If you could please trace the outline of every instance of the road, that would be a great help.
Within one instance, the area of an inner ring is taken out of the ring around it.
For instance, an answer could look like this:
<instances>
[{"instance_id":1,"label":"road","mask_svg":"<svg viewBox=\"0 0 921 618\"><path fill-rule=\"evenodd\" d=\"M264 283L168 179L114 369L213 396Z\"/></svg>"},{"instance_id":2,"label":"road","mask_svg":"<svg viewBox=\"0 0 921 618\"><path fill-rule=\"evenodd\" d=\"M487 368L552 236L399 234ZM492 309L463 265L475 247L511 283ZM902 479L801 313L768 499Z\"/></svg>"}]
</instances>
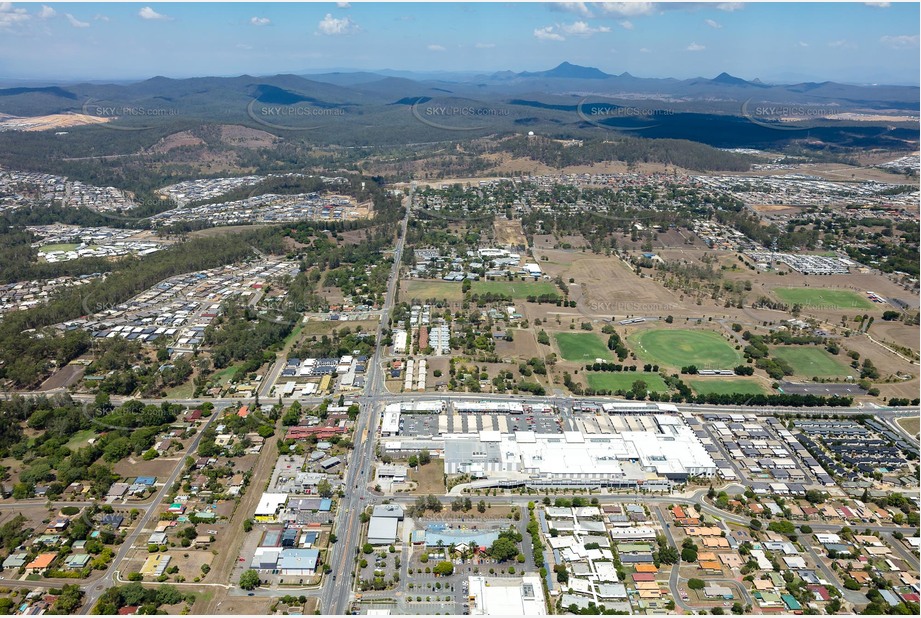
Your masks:
<instances>
[{"instance_id":1,"label":"road","mask_svg":"<svg viewBox=\"0 0 921 618\"><path fill-rule=\"evenodd\" d=\"M124 539L111 563L102 577L94 582L86 592L84 603L81 614L89 614L104 591L115 584L115 575L118 571L121 564L133 547L136 540L148 525L153 517L157 514L159 505L170 492L173 485L185 468L185 459L195 452L205 432L215 420L221 416L222 409L215 408L211 416L197 434L178 461L172 472L163 485L148 505L143 515L136 521L133 531Z\"/></svg>"},{"instance_id":2,"label":"road","mask_svg":"<svg viewBox=\"0 0 921 618\"><path fill-rule=\"evenodd\" d=\"M354 552L359 545L361 529L360 513L367 506L369 499L368 485L375 455L375 437L378 421L383 411L385 390L383 362L384 354L383 346L378 345L368 365L365 396L354 432L354 446L345 479L345 495L339 505L335 528L337 539L336 551L329 551L329 561L332 571L325 581L321 595L321 612L330 615L346 614L355 583L350 576L355 568L353 560ZM382 316L389 316L393 308L399 283L399 274L409 218L412 208L413 194L412 189L406 200L406 210L393 255L393 265L382 310ZM378 324L377 341L382 341L387 320L383 317Z\"/></svg>"}]
</instances>

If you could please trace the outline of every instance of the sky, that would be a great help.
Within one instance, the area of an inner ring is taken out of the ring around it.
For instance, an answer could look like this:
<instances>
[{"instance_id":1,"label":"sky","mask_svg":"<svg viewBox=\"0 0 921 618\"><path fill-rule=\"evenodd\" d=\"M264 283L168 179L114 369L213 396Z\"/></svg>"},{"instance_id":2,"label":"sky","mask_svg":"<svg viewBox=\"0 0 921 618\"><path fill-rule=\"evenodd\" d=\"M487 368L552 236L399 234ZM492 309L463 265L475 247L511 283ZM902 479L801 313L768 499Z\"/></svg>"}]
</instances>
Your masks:
<instances>
[{"instance_id":1,"label":"sky","mask_svg":"<svg viewBox=\"0 0 921 618\"><path fill-rule=\"evenodd\" d=\"M0 78L43 81L108 80L139 80L158 75L176 77L316 73L328 70L393 70L489 73L496 71L539 71L566 61L618 74L626 71L638 77L713 77L724 71L739 77L778 83L830 80L853 83L919 84L919 3L814 3L396 3L40 3L0 2Z\"/></svg>"}]
</instances>

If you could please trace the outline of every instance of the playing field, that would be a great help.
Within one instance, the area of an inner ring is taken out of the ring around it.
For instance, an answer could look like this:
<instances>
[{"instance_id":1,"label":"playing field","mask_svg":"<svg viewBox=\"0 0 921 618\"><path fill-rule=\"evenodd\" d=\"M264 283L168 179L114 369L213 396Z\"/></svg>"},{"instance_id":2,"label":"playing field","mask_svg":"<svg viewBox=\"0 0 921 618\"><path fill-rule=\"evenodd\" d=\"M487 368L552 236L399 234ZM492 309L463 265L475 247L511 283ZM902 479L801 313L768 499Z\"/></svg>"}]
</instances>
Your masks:
<instances>
[{"instance_id":1,"label":"playing field","mask_svg":"<svg viewBox=\"0 0 921 618\"><path fill-rule=\"evenodd\" d=\"M516 299L523 299L529 296L539 296L545 294L554 294L561 295L558 287L551 282L543 281L532 282L522 281L473 281L471 287L471 293L480 295L488 293L503 294ZM410 280L406 286L406 297L413 299L444 299L450 301L458 301L463 299L462 282L450 282L427 280Z\"/></svg>"},{"instance_id":2,"label":"playing field","mask_svg":"<svg viewBox=\"0 0 921 618\"><path fill-rule=\"evenodd\" d=\"M613 360L613 355L599 337L591 333L554 333L562 358L569 361L593 361L598 358Z\"/></svg>"},{"instance_id":3,"label":"playing field","mask_svg":"<svg viewBox=\"0 0 921 618\"><path fill-rule=\"evenodd\" d=\"M658 373L644 372L586 372L587 385L596 390L622 390L626 391L632 389L632 385L638 380L645 382L649 391L654 392L666 392L668 388L663 379Z\"/></svg>"},{"instance_id":4,"label":"playing field","mask_svg":"<svg viewBox=\"0 0 921 618\"><path fill-rule=\"evenodd\" d=\"M637 355L647 361L678 368L695 364L699 369L730 369L741 362L742 355L725 340L714 332L698 330L664 329L642 330L627 337L628 341Z\"/></svg>"},{"instance_id":5,"label":"playing field","mask_svg":"<svg viewBox=\"0 0 921 618\"><path fill-rule=\"evenodd\" d=\"M784 302L790 305L798 304L808 309L819 310L870 309L875 308L873 303L855 292L846 290L811 288L775 288L774 293Z\"/></svg>"},{"instance_id":6,"label":"playing field","mask_svg":"<svg viewBox=\"0 0 921 618\"><path fill-rule=\"evenodd\" d=\"M703 395L714 394L764 394L765 392L760 383L754 380L742 379L732 379L706 378L686 381L696 393Z\"/></svg>"},{"instance_id":7,"label":"playing field","mask_svg":"<svg viewBox=\"0 0 921 618\"><path fill-rule=\"evenodd\" d=\"M792 368L798 376L805 378L818 377L843 377L857 373L838 360L821 348L808 346L780 346L771 350L771 355L786 361Z\"/></svg>"}]
</instances>

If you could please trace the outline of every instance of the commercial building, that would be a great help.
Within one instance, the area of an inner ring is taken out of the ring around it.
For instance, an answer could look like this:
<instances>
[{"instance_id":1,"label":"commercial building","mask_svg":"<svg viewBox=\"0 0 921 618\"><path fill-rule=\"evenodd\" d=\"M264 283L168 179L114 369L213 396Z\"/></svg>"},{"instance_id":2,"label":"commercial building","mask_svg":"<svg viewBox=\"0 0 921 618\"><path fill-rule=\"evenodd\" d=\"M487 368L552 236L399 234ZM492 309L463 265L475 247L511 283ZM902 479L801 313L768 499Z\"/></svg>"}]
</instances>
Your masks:
<instances>
[{"instance_id":1,"label":"commercial building","mask_svg":"<svg viewBox=\"0 0 921 618\"><path fill-rule=\"evenodd\" d=\"M472 576L468 577L470 611L470 615L483 615L528 616L547 615L546 603L540 578L537 574L527 574L521 577L499 577Z\"/></svg>"}]
</instances>

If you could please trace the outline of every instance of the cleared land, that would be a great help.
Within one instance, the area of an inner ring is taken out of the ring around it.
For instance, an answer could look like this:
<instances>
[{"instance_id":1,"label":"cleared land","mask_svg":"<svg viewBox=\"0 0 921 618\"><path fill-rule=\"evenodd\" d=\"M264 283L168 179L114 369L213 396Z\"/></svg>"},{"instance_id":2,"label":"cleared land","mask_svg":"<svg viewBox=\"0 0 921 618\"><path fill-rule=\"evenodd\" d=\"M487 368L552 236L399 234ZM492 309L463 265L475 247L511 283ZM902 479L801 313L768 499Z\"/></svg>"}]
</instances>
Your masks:
<instances>
[{"instance_id":1,"label":"cleared land","mask_svg":"<svg viewBox=\"0 0 921 618\"><path fill-rule=\"evenodd\" d=\"M764 394L765 390L760 383L755 380L739 379L728 379L707 378L695 380L687 380L688 383L695 392L702 395L715 394Z\"/></svg>"},{"instance_id":2,"label":"cleared land","mask_svg":"<svg viewBox=\"0 0 921 618\"><path fill-rule=\"evenodd\" d=\"M634 383L638 380L645 382L650 392L666 392L668 388L663 379L658 373L644 372L586 372L585 376L589 386L596 390L631 390Z\"/></svg>"},{"instance_id":3,"label":"cleared land","mask_svg":"<svg viewBox=\"0 0 921 618\"><path fill-rule=\"evenodd\" d=\"M530 296L539 296L545 294L554 294L561 295L559 289L552 283L544 281L533 282L517 281L473 281L471 285L471 294L504 294L516 299L524 299ZM424 300L429 299L444 299L450 301L458 301L463 299L462 283L428 280L412 280L406 283L406 297Z\"/></svg>"},{"instance_id":4,"label":"cleared land","mask_svg":"<svg viewBox=\"0 0 921 618\"><path fill-rule=\"evenodd\" d=\"M798 304L808 309L825 310L856 309L873 309L877 305L854 292L845 290L810 288L774 288L774 293L783 301L791 305Z\"/></svg>"},{"instance_id":5,"label":"cleared land","mask_svg":"<svg viewBox=\"0 0 921 618\"><path fill-rule=\"evenodd\" d=\"M563 359L569 361L585 361L599 358L613 360L611 352L597 335L590 333L555 333L554 336Z\"/></svg>"},{"instance_id":6,"label":"cleared land","mask_svg":"<svg viewBox=\"0 0 921 618\"><path fill-rule=\"evenodd\" d=\"M814 377L845 377L856 372L838 361L822 349L814 347L796 346L783 346L772 349L771 354L776 357L785 361L791 366L798 376L809 378Z\"/></svg>"},{"instance_id":7,"label":"cleared land","mask_svg":"<svg viewBox=\"0 0 921 618\"><path fill-rule=\"evenodd\" d=\"M40 247L39 253L48 253L56 251L71 251L76 249L79 245L75 243L61 243L57 244L51 244Z\"/></svg>"},{"instance_id":8,"label":"cleared land","mask_svg":"<svg viewBox=\"0 0 921 618\"><path fill-rule=\"evenodd\" d=\"M696 366L700 369L729 369L741 362L742 355L737 351L719 335L710 331L671 329L653 329L642 331L629 335L628 340L636 354L645 360L673 367Z\"/></svg>"},{"instance_id":9,"label":"cleared land","mask_svg":"<svg viewBox=\"0 0 921 618\"><path fill-rule=\"evenodd\" d=\"M921 418L917 417L911 418L902 418L897 420L898 425L907 432L913 435L917 435L921 429Z\"/></svg>"}]
</instances>

